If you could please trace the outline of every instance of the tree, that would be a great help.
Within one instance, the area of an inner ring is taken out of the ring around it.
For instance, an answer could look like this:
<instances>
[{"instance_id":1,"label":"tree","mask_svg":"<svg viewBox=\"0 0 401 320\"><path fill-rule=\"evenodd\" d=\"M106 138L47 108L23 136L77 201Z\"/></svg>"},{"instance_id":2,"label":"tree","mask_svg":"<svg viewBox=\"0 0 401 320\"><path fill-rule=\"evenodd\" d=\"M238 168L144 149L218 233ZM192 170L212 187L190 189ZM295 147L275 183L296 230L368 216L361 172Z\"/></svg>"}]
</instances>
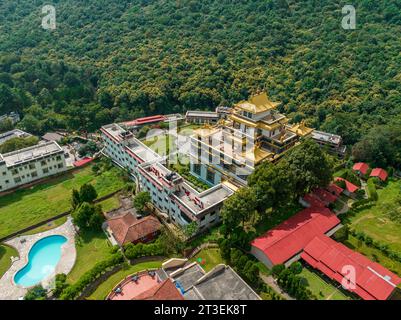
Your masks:
<instances>
[{"instance_id":1,"label":"tree","mask_svg":"<svg viewBox=\"0 0 401 320\"><path fill-rule=\"evenodd\" d=\"M32 288L28 290L28 291L24 297L24 300L45 300L47 296L47 291L41 286L43 285L37 285Z\"/></svg>"},{"instance_id":2,"label":"tree","mask_svg":"<svg viewBox=\"0 0 401 320\"><path fill-rule=\"evenodd\" d=\"M80 198L80 194L78 190L74 189L72 191L72 196L71 200L72 208L75 209L82 203Z\"/></svg>"},{"instance_id":3,"label":"tree","mask_svg":"<svg viewBox=\"0 0 401 320\"><path fill-rule=\"evenodd\" d=\"M141 214L146 214L148 210L149 203L151 202L151 197L149 193L147 192L140 192L134 197L133 204L134 208Z\"/></svg>"},{"instance_id":4,"label":"tree","mask_svg":"<svg viewBox=\"0 0 401 320\"><path fill-rule=\"evenodd\" d=\"M85 202L72 213L73 221L75 225L84 230L100 230L104 220L101 207L100 205L95 206L89 203Z\"/></svg>"},{"instance_id":5,"label":"tree","mask_svg":"<svg viewBox=\"0 0 401 320\"><path fill-rule=\"evenodd\" d=\"M184 235L188 238L189 238L197 233L199 229L199 226L197 222L195 221L192 222L184 227L183 230Z\"/></svg>"},{"instance_id":6,"label":"tree","mask_svg":"<svg viewBox=\"0 0 401 320\"><path fill-rule=\"evenodd\" d=\"M318 187L326 187L332 180L333 170L327 157L317 143L309 139L308 139L299 146L293 149L288 156L284 160L286 164L282 163L288 168L287 174L292 176L294 183L294 192L297 197L302 196Z\"/></svg>"},{"instance_id":7,"label":"tree","mask_svg":"<svg viewBox=\"0 0 401 320\"><path fill-rule=\"evenodd\" d=\"M95 188L90 184L85 184L81 186L79 194L80 203L86 202L88 203L92 203L97 197L98 196Z\"/></svg>"},{"instance_id":8,"label":"tree","mask_svg":"<svg viewBox=\"0 0 401 320\"><path fill-rule=\"evenodd\" d=\"M5 120L0 121L0 133L6 132L11 130L15 127L14 126L11 119L9 118L3 119Z\"/></svg>"},{"instance_id":9,"label":"tree","mask_svg":"<svg viewBox=\"0 0 401 320\"><path fill-rule=\"evenodd\" d=\"M220 248L220 253L222 258L229 263L230 262L231 244L229 240L230 239L222 239L219 246Z\"/></svg>"},{"instance_id":10,"label":"tree","mask_svg":"<svg viewBox=\"0 0 401 320\"><path fill-rule=\"evenodd\" d=\"M240 224L245 225L245 222L249 220L251 216L255 213L256 205L256 198L254 192L249 188L245 187L242 188L232 196L224 202L224 204L220 214L222 218L223 222L228 228L232 230Z\"/></svg>"},{"instance_id":11,"label":"tree","mask_svg":"<svg viewBox=\"0 0 401 320\"><path fill-rule=\"evenodd\" d=\"M68 284L66 282L67 277L65 273L64 275L63 273L61 274L57 274L55 278L55 287L52 292L55 297L59 297L63 291L64 290L68 287Z\"/></svg>"}]
</instances>

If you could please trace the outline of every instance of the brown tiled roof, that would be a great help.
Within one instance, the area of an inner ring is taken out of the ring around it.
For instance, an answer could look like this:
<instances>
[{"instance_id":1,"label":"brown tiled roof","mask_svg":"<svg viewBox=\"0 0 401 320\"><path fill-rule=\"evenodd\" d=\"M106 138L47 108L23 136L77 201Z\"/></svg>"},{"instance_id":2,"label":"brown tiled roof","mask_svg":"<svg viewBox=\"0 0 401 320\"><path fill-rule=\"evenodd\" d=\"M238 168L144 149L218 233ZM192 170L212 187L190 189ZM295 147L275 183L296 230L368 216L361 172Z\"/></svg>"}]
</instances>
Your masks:
<instances>
[{"instance_id":1,"label":"brown tiled roof","mask_svg":"<svg viewBox=\"0 0 401 320\"><path fill-rule=\"evenodd\" d=\"M134 300L184 300L183 296L180 294L178 290L170 279L168 279L153 287L148 290L137 296Z\"/></svg>"},{"instance_id":2,"label":"brown tiled roof","mask_svg":"<svg viewBox=\"0 0 401 320\"><path fill-rule=\"evenodd\" d=\"M113 233L114 237L120 245L127 243L136 241L142 238L160 230L161 226L160 222L154 217L148 216L144 218L139 220L134 217L131 213L128 213L123 216L114 218L108 220L108 224Z\"/></svg>"}]
</instances>

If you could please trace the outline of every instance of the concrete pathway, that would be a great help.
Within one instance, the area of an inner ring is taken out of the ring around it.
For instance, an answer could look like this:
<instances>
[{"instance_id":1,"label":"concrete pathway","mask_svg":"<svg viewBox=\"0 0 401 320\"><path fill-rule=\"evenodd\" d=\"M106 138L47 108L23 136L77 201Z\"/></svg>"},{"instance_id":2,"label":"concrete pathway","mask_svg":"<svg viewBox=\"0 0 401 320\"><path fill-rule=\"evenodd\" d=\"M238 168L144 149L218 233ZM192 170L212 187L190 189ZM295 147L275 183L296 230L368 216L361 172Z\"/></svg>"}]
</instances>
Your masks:
<instances>
[{"instance_id":1,"label":"concrete pathway","mask_svg":"<svg viewBox=\"0 0 401 320\"><path fill-rule=\"evenodd\" d=\"M0 280L0 300L15 300L22 299L28 290L28 289L15 284L14 279L15 274L25 266L28 262L28 255L33 245L38 241L49 236L56 235L60 235L67 238L67 242L62 247L62 252L60 261L51 275L42 281L42 286L46 288L51 288L53 285L55 275L61 273L68 274L73 267L76 259L75 238L75 230L70 216L66 223L54 229L44 232L32 235L22 236L8 240L6 244L15 248L19 254L19 258L14 261L9 269Z\"/></svg>"},{"instance_id":2,"label":"concrete pathway","mask_svg":"<svg viewBox=\"0 0 401 320\"><path fill-rule=\"evenodd\" d=\"M283 291L276 281L272 276L268 276L261 274L261 279L277 293L282 296L287 300L296 300Z\"/></svg>"}]
</instances>

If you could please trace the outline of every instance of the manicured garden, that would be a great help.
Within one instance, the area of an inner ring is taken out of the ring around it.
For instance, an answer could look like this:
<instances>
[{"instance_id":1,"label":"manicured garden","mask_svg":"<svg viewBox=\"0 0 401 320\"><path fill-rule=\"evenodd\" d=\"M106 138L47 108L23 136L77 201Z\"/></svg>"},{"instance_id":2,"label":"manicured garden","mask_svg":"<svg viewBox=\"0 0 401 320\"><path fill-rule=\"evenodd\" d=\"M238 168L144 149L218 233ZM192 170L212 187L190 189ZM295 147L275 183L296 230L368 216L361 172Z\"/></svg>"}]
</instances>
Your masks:
<instances>
[{"instance_id":1,"label":"manicured garden","mask_svg":"<svg viewBox=\"0 0 401 320\"><path fill-rule=\"evenodd\" d=\"M220 264L225 264L225 263L221 256L219 248L207 248L209 249L204 249L202 250L196 255L191 259L191 261L198 262L203 268L206 272L210 271L211 270L216 266Z\"/></svg>"},{"instance_id":2,"label":"manicured garden","mask_svg":"<svg viewBox=\"0 0 401 320\"><path fill-rule=\"evenodd\" d=\"M306 268L303 268L300 275L307 283L307 287L318 300L348 300L349 298L337 288L331 284L327 282L317 274L313 272Z\"/></svg>"},{"instance_id":3,"label":"manicured garden","mask_svg":"<svg viewBox=\"0 0 401 320\"><path fill-rule=\"evenodd\" d=\"M0 278L4 275L7 270L11 267L11 257L16 257L18 256L18 252L13 248L9 246L5 245L0 245Z\"/></svg>"},{"instance_id":4,"label":"manicured garden","mask_svg":"<svg viewBox=\"0 0 401 320\"><path fill-rule=\"evenodd\" d=\"M89 183L95 187L99 198L122 188L124 183L119 174L119 169L113 168L98 175L93 174L90 165L78 171L64 175L49 182L37 185L29 189L19 190L11 194L0 197L0 237L2 237L49 218L66 211L71 208L70 198L71 198L71 189L78 188L84 184Z\"/></svg>"},{"instance_id":5,"label":"manicured garden","mask_svg":"<svg viewBox=\"0 0 401 320\"><path fill-rule=\"evenodd\" d=\"M401 251L401 233L400 231L401 225L390 219L389 215L390 211L395 209L396 201L400 196L401 184L401 180L397 180L395 181L390 181L385 188L377 190L378 196L378 201L371 206L356 213L354 217L350 217L350 228L364 233L373 239L388 244L393 250Z\"/></svg>"},{"instance_id":6,"label":"manicured garden","mask_svg":"<svg viewBox=\"0 0 401 320\"><path fill-rule=\"evenodd\" d=\"M125 278L130 275L139 272L143 270L160 268L162 263L161 261L155 261L153 262L147 262L141 263L134 265L127 265L121 270L109 277L107 280L100 284L98 288L86 299L90 300L104 300L114 287Z\"/></svg>"}]
</instances>

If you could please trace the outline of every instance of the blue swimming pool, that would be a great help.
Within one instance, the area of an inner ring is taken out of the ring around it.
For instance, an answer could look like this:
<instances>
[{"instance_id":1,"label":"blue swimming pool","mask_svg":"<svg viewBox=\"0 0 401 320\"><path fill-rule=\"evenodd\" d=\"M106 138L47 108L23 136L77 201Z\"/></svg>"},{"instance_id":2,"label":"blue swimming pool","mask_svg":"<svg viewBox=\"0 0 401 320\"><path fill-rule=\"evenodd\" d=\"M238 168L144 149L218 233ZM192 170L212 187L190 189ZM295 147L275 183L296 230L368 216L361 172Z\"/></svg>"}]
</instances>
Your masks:
<instances>
[{"instance_id":1,"label":"blue swimming pool","mask_svg":"<svg viewBox=\"0 0 401 320\"><path fill-rule=\"evenodd\" d=\"M38 284L49 275L53 273L61 257L61 248L63 244L67 242L66 238L59 235L55 235L44 238L36 242L32 247L28 255L28 264L23 268L17 272L14 278L15 283L24 287L29 287Z\"/></svg>"}]
</instances>

